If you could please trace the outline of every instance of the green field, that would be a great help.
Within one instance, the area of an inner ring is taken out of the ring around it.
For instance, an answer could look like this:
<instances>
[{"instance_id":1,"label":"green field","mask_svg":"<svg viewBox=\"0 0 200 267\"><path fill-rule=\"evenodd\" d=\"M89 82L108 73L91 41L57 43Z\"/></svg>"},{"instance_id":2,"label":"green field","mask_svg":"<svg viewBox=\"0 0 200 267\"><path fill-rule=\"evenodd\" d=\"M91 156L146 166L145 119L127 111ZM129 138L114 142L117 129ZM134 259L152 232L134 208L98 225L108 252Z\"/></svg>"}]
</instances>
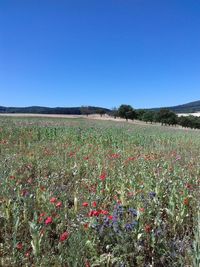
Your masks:
<instances>
[{"instance_id":1,"label":"green field","mask_svg":"<svg viewBox=\"0 0 200 267\"><path fill-rule=\"evenodd\" d=\"M0 117L0 266L7 267L17 266L78 267L112 267L135 267L151 267L200 266L200 132L196 131L154 126L142 126L118 122L110 122L81 119L12 118Z\"/></svg>"}]
</instances>

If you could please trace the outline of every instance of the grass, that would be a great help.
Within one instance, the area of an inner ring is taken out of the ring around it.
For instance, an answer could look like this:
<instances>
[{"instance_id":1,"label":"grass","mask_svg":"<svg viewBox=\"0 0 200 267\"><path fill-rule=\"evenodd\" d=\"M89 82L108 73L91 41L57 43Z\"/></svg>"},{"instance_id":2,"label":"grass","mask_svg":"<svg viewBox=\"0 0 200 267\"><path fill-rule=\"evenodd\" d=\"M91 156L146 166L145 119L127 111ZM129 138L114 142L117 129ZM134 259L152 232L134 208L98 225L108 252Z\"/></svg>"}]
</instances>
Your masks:
<instances>
[{"instance_id":1,"label":"grass","mask_svg":"<svg viewBox=\"0 0 200 267\"><path fill-rule=\"evenodd\" d=\"M1 266L62 266L66 267L113 266L119 267L126 266L152 266L156 267L165 266L200 266L200 219L199 215L200 183L200 137L197 131L180 130L161 127L135 125L117 122L89 121L85 119L12 118L0 117L0 250Z\"/></svg>"}]
</instances>

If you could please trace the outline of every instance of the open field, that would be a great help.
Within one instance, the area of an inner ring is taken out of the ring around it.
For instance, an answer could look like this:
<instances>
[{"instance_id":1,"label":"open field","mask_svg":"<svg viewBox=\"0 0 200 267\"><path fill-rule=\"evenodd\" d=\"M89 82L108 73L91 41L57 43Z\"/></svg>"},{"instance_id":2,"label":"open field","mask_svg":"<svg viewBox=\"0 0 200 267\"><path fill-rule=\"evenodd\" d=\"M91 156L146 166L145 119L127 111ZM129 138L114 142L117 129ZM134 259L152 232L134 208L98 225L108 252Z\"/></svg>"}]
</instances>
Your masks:
<instances>
[{"instance_id":1,"label":"open field","mask_svg":"<svg viewBox=\"0 0 200 267\"><path fill-rule=\"evenodd\" d=\"M200 138L199 131L186 130L170 127L130 124L120 121L87 120L81 117L59 118L48 118L44 117L36 118L34 113L34 117L0 117L0 262L0 266L7 267L29 266L40 267L87 267L91 266L108 267L159 267L200 266L200 152Z\"/></svg>"},{"instance_id":2,"label":"open field","mask_svg":"<svg viewBox=\"0 0 200 267\"><path fill-rule=\"evenodd\" d=\"M147 125L147 123L143 121L139 120L128 120L128 122L124 119L119 117L115 118L110 116L106 114L106 115L101 116L97 114L93 114L88 116L84 115L72 115L52 114L33 114L17 113L11 114L13 113L0 113L0 118L2 117L21 118L50 118L71 119L83 119L92 120L109 121L125 123L124 122L131 124L145 126ZM185 131L186 131L186 128L182 128L184 127L180 126L181 125L171 126L168 125L164 127L175 129L181 129ZM148 123L149 126L155 126L160 127L161 125L161 123L157 123L153 122L154 123ZM200 129L193 129L187 128L187 131L191 131L190 130L194 131L198 131ZM186 114L182 114L180 115L185 115L186 117Z\"/></svg>"}]
</instances>

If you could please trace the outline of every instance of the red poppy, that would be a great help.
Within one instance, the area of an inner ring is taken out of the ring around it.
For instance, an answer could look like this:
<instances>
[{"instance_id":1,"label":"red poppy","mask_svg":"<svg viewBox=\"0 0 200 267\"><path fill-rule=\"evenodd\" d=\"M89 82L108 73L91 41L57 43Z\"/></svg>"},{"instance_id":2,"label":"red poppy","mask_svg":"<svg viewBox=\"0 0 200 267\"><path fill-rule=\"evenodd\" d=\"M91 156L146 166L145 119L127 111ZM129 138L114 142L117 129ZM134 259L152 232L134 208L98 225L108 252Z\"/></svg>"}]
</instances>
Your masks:
<instances>
[{"instance_id":1,"label":"red poppy","mask_svg":"<svg viewBox=\"0 0 200 267\"><path fill-rule=\"evenodd\" d=\"M60 242L62 242L68 239L69 235L69 233L68 232L64 232L64 233L60 235L60 240L59 238Z\"/></svg>"},{"instance_id":2,"label":"red poppy","mask_svg":"<svg viewBox=\"0 0 200 267\"><path fill-rule=\"evenodd\" d=\"M40 190L42 191L46 191L46 188L44 186L40 186Z\"/></svg>"},{"instance_id":3,"label":"red poppy","mask_svg":"<svg viewBox=\"0 0 200 267\"><path fill-rule=\"evenodd\" d=\"M62 207L62 202L58 202L56 205L57 209L58 208Z\"/></svg>"},{"instance_id":4,"label":"red poppy","mask_svg":"<svg viewBox=\"0 0 200 267\"><path fill-rule=\"evenodd\" d=\"M95 216L99 216L100 212L95 210L94 212L93 210L93 215Z\"/></svg>"},{"instance_id":5,"label":"red poppy","mask_svg":"<svg viewBox=\"0 0 200 267\"><path fill-rule=\"evenodd\" d=\"M150 233L151 229L151 226L147 224L146 226L145 224L145 229L144 229L146 233Z\"/></svg>"},{"instance_id":6,"label":"red poppy","mask_svg":"<svg viewBox=\"0 0 200 267\"><path fill-rule=\"evenodd\" d=\"M108 215L110 213L106 210L101 210L100 213L104 215Z\"/></svg>"},{"instance_id":7,"label":"red poppy","mask_svg":"<svg viewBox=\"0 0 200 267\"><path fill-rule=\"evenodd\" d=\"M146 210L143 208L139 208L140 213L141 212L144 212Z\"/></svg>"},{"instance_id":8,"label":"red poppy","mask_svg":"<svg viewBox=\"0 0 200 267\"><path fill-rule=\"evenodd\" d=\"M25 253L25 257L29 257L31 252L32 251L28 251Z\"/></svg>"},{"instance_id":9,"label":"red poppy","mask_svg":"<svg viewBox=\"0 0 200 267\"><path fill-rule=\"evenodd\" d=\"M188 183L186 183L185 187L190 190L192 189L192 185Z\"/></svg>"},{"instance_id":10,"label":"red poppy","mask_svg":"<svg viewBox=\"0 0 200 267\"><path fill-rule=\"evenodd\" d=\"M51 217L47 217L46 221L45 219L45 224L47 225L52 223L53 221Z\"/></svg>"},{"instance_id":11,"label":"red poppy","mask_svg":"<svg viewBox=\"0 0 200 267\"><path fill-rule=\"evenodd\" d=\"M19 243L17 243L16 247L19 251L20 250L23 248L23 245L20 241Z\"/></svg>"},{"instance_id":12,"label":"red poppy","mask_svg":"<svg viewBox=\"0 0 200 267\"><path fill-rule=\"evenodd\" d=\"M189 204L189 200L190 199L186 198L183 200L183 204L186 206L190 205Z\"/></svg>"},{"instance_id":13,"label":"red poppy","mask_svg":"<svg viewBox=\"0 0 200 267\"><path fill-rule=\"evenodd\" d=\"M50 200L51 203L55 203L57 200L58 199L54 197L53 196Z\"/></svg>"},{"instance_id":14,"label":"red poppy","mask_svg":"<svg viewBox=\"0 0 200 267\"><path fill-rule=\"evenodd\" d=\"M84 207L88 207L89 205L89 203L87 202L85 202L81 205Z\"/></svg>"},{"instance_id":15,"label":"red poppy","mask_svg":"<svg viewBox=\"0 0 200 267\"><path fill-rule=\"evenodd\" d=\"M84 229L88 229L89 227L89 223L86 223L82 226L84 226Z\"/></svg>"},{"instance_id":16,"label":"red poppy","mask_svg":"<svg viewBox=\"0 0 200 267\"><path fill-rule=\"evenodd\" d=\"M91 266L89 261L87 260L85 263L85 267L90 267Z\"/></svg>"},{"instance_id":17,"label":"red poppy","mask_svg":"<svg viewBox=\"0 0 200 267\"><path fill-rule=\"evenodd\" d=\"M41 212L40 217L46 216L46 213L42 213Z\"/></svg>"},{"instance_id":18,"label":"red poppy","mask_svg":"<svg viewBox=\"0 0 200 267\"><path fill-rule=\"evenodd\" d=\"M89 212L88 215L90 217L94 217L94 216L98 217L100 213L99 211L93 210Z\"/></svg>"},{"instance_id":19,"label":"red poppy","mask_svg":"<svg viewBox=\"0 0 200 267\"><path fill-rule=\"evenodd\" d=\"M100 175L100 178L103 182L106 178L106 173L103 173Z\"/></svg>"},{"instance_id":20,"label":"red poppy","mask_svg":"<svg viewBox=\"0 0 200 267\"><path fill-rule=\"evenodd\" d=\"M92 204L93 207L97 207L97 202L94 201Z\"/></svg>"}]
</instances>

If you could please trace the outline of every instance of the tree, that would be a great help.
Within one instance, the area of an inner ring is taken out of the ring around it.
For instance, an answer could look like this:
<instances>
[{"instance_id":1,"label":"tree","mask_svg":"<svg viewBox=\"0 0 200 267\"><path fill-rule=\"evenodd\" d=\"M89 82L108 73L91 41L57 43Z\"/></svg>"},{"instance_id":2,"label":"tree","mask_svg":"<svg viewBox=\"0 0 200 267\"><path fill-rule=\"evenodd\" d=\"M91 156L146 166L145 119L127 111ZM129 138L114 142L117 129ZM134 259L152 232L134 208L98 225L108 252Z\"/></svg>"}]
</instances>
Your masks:
<instances>
[{"instance_id":1,"label":"tree","mask_svg":"<svg viewBox=\"0 0 200 267\"><path fill-rule=\"evenodd\" d=\"M146 110L144 109L139 109L136 111L137 115L137 119L139 120L143 120L143 116L146 112Z\"/></svg>"},{"instance_id":2,"label":"tree","mask_svg":"<svg viewBox=\"0 0 200 267\"><path fill-rule=\"evenodd\" d=\"M92 112L89 106L82 106L80 109L82 115L86 115L87 116L91 114Z\"/></svg>"},{"instance_id":3,"label":"tree","mask_svg":"<svg viewBox=\"0 0 200 267\"><path fill-rule=\"evenodd\" d=\"M167 123L170 125L176 125L178 122L178 117L174 112L170 111L168 115Z\"/></svg>"},{"instance_id":4,"label":"tree","mask_svg":"<svg viewBox=\"0 0 200 267\"><path fill-rule=\"evenodd\" d=\"M126 105L124 104L120 106L118 110L119 117L124 118L127 120L130 119L134 119L136 117L136 113L133 108L129 105Z\"/></svg>"},{"instance_id":5,"label":"tree","mask_svg":"<svg viewBox=\"0 0 200 267\"><path fill-rule=\"evenodd\" d=\"M109 113L109 115L114 117L115 120L118 116L119 116L118 111L116 107L112 108L112 109Z\"/></svg>"},{"instance_id":6,"label":"tree","mask_svg":"<svg viewBox=\"0 0 200 267\"><path fill-rule=\"evenodd\" d=\"M106 111L103 109L97 109L96 111L97 115L98 113L101 117L106 114Z\"/></svg>"},{"instance_id":7,"label":"tree","mask_svg":"<svg viewBox=\"0 0 200 267\"><path fill-rule=\"evenodd\" d=\"M191 116L182 116L178 118L178 123L183 127L200 129L200 118L193 116L189 115Z\"/></svg>"},{"instance_id":8,"label":"tree","mask_svg":"<svg viewBox=\"0 0 200 267\"><path fill-rule=\"evenodd\" d=\"M151 122L151 124L154 120L155 114L155 112L151 111L147 111L143 114L142 119L143 121L147 122Z\"/></svg>"},{"instance_id":9,"label":"tree","mask_svg":"<svg viewBox=\"0 0 200 267\"><path fill-rule=\"evenodd\" d=\"M162 125L164 124L173 125L177 124L178 119L177 115L173 112L167 109L160 109L162 110L158 110L160 111L156 113L155 118L156 121L161 123Z\"/></svg>"}]
</instances>

